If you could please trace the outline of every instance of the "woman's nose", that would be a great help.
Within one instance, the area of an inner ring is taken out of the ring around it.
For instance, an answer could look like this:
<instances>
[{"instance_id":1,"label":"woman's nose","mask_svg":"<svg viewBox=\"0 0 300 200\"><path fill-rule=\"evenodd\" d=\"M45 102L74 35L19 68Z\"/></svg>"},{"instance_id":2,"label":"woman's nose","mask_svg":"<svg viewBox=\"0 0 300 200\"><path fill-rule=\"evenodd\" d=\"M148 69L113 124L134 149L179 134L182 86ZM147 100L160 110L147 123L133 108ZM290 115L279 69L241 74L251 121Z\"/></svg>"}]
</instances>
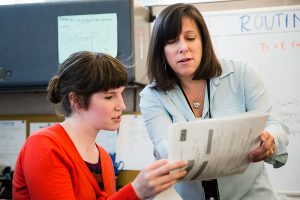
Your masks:
<instances>
[{"instance_id":1,"label":"woman's nose","mask_svg":"<svg viewBox=\"0 0 300 200\"><path fill-rule=\"evenodd\" d=\"M121 97L119 101L117 107L116 105L116 109L120 111L124 111L126 108L126 106L124 102L123 97Z\"/></svg>"},{"instance_id":2,"label":"woman's nose","mask_svg":"<svg viewBox=\"0 0 300 200\"><path fill-rule=\"evenodd\" d=\"M182 40L178 40L178 49L179 53L183 53L187 51L188 47L187 49L187 45L186 41L185 41L181 39Z\"/></svg>"}]
</instances>

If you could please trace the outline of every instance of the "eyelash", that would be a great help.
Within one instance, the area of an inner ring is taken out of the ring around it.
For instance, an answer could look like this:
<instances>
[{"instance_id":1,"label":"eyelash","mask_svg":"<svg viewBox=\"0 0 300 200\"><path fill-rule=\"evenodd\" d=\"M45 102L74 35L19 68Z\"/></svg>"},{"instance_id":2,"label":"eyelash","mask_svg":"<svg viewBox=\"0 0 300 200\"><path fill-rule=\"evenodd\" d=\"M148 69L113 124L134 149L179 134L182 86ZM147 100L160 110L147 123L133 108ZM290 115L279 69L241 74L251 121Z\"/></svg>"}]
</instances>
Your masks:
<instances>
[{"instance_id":1,"label":"eyelash","mask_svg":"<svg viewBox=\"0 0 300 200\"><path fill-rule=\"evenodd\" d=\"M176 42L178 39L174 39L176 40L171 40L167 41L167 44L171 44ZM195 37L191 37L189 38L185 38L189 41L192 41L196 39Z\"/></svg>"},{"instance_id":2,"label":"eyelash","mask_svg":"<svg viewBox=\"0 0 300 200\"><path fill-rule=\"evenodd\" d=\"M171 44L177 41L178 40L171 40L167 41L167 44Z\"/></svg>"},{"instance_id":3,"label":"eyelash","mask_svg":"<svg viewBox=\"0 0 300 200\"><path fill-rule=\"evenodd\" d=\"M104 98L108 100L112 99L112 96L107 96Z\"/></svg>"},{"instance_id":4,"label":"eyelash","mask_svg":"<svg viewBox=\"0 0 300 200\"><path fill-rule=\"evenodd\" d=\"M194 36L193 38L188 38L186 39L192 41L195 40Z\"/></svg>"}]
</instances>

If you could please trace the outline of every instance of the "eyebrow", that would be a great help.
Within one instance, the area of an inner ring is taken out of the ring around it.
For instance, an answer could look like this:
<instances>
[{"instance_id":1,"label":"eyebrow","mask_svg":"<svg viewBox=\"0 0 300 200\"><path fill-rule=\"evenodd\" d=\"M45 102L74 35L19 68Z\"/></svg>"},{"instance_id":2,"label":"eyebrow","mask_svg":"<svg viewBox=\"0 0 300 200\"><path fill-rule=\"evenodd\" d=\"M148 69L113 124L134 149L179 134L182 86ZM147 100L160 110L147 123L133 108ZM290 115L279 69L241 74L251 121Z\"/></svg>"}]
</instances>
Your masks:
<instances>
[{"instance_id":1,"label":"eyebrow","mask_svg":"<svg viewBox=\"0 0 300 200\"><path fill-rule=\"evenodd\" d=\"M104 92L104 94L115 94L117 92Z\"/></svg>"},{"instance_id":2,"label":"eyebrow","mask_svg":"<svg viewBox=\"0 0 300 200\"><path fill-rule=\"evenodd\" d=\"M115 94L119 92L116 91L107 91L102 93L106 94ZM125 88L121 91L121 93L124 92Z\"/></svg>"},{"instance_id":3,"label":"eyebrow","mask_svg":"<svg viewBox=\"0 0 300 200\"><path fill-rule=\"evenodd\" d=\"M197 33L197 31L191 30L187 30L187 31L182 32L184 33Z\"/></svg>"}]
</instances>

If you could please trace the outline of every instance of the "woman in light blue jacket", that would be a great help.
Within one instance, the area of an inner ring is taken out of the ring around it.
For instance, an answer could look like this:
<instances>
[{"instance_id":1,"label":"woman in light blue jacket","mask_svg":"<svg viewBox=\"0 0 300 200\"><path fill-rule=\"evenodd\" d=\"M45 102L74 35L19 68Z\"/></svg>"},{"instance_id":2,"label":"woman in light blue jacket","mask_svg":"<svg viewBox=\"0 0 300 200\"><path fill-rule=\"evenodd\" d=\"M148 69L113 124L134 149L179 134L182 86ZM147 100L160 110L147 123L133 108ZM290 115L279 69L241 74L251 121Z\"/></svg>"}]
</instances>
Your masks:
<instances>
[{"instance_id":1,"label":"woman in light blue jacket","mask_svg":"<svg viewBox=\"0 0 300 200\"><path fill-rule=\"evenodd\" d=\"M202 182L198 180L181 182L176 185L176 190L184 200L206 199L239 200L272 200L276 198L269 182L264 163L272 164L274 168L282 167L287 161L288 128L273 117L269 96L263 82L253 69L240 62L218 60L213 50L211 39L202 15L194 6L185 4L175 4L165 8L157 18L154 25L149 48L147 64L150 83L140 94L141 98L140 107L148 132L154 145L154 154L157 159L168 157L167 144L167 138L168 126L172 123L182 121L192 121L198 118L214 118L252 111L262 112L270 114L265 130L260 134L261 146L248 153L248 158L251 163L248 169L244 173L219 178L215 180Z\"/></svg>"}]
</instances>

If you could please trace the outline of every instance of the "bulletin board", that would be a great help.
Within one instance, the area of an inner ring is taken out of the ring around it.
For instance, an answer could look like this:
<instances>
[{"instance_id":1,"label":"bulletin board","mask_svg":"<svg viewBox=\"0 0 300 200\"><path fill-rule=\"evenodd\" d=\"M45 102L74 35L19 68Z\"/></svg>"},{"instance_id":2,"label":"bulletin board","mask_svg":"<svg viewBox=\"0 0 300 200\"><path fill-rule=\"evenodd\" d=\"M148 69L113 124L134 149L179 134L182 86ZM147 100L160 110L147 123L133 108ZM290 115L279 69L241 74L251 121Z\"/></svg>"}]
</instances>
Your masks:
<instances>
[{"instance_id":1,"label":"bulletin board","mask_svg":"<svg viewBox=\"0 0 300 200\"><path fill-rule=\"evenodd\" d=\"M0 123L1 121L20 122L24 122L26 127L25 135L26 136L22 135L19 137L26 139L30 134L30 124L37 123L48 123L61 122L65 119L63 118L65 117L54 114L45 114L41 115L5 115L0 116ZM130 182L136 177L140 170L122 170L118 176L117 179L117 187L119 188L124 186ZM134 112L135 113L124 113L127 114L134 114L132 115L139 114Z\"/></svg>"},{"instance_id":2,"label":"bulletin board","mask_svg":"<svg viewBox=\"0 0 300 200\"><path fill-rule=\"evenodd\" d=\"M0 120L22 120L26 121L26 137L28 137L30 133L30 123L39 122L61 122L65 119L63 118L65 117L54 114L45 114L41 115L5 115L1 116L0 114Z\"/></svg>"},{"instance_id":3,"label":"bulletin board","mask_svg":"<svg viewBox=\"0 0 300 200\"><path fill-rule=\"evenodd\" d=\"M59 122L63 121L63 117L59 116L52 114L54 115L10 115L0 116L0 164L6 166L10 166L14 171L15 162L22 147L26 139L30 133L30 125L37 122L41 123L50 122Z\"/></svg>"}]
</instances>

